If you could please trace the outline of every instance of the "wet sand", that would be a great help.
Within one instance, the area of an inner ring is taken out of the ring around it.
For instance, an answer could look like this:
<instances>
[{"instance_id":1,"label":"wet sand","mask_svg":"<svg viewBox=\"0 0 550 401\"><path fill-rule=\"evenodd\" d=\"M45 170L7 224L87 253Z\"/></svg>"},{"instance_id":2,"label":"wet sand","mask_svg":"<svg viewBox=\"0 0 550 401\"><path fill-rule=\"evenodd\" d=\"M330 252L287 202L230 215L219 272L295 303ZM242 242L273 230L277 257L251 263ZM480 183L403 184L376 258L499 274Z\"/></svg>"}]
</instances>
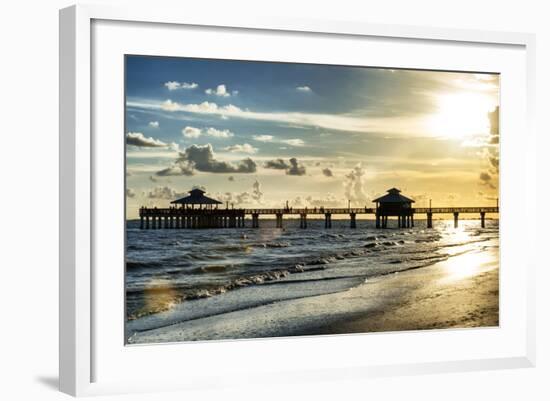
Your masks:
<instances>
[{"instance_id":1,"label":"wet sand","mask_svg":"<svg viewBox=\"0 0 550 401\"><path fill-rule=\"evenodd\" d=\"M417 270L398 274L392 277L371 282L367 286L373 297L380 296L388 301L382 307L369 310L364 315L335 322L318 328L319 334L333 334L451 328L488 327L499 326L499 281L498 256L494 255L494 261L484 263L479 266L468 266L470 262L467 257L459 256L453 262L453 268L449 269L449 260L432 266ZM469 273L462 276L460 270L461 268ZM392 295L388 296L388 288L391 288ZM458 273L451 271L457 269Z\"/></svg>"}]
</instances>

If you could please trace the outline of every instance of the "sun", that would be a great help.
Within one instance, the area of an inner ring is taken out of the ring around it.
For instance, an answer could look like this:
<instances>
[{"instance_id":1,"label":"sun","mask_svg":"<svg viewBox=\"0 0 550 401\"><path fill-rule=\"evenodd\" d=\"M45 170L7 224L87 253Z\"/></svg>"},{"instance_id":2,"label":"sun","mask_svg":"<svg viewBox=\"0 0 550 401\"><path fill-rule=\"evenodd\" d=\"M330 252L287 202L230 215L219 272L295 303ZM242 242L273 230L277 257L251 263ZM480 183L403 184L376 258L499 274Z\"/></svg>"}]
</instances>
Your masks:
<instances>
[{"instance_id":1,"label":"sun","mask_svg":"<svg viewBox=\"0 0 550 401\"><path fill-rule=\"evenodd\" d=\"M450 93L437 96L437 111L427 119L427 128L431 134L437 137L448 139L461 139L465 140L487 135L489 131L489 126L488 113L495 108L494 100L491 97L484 94L472 93Z\"/></svg>"}]
</instances>

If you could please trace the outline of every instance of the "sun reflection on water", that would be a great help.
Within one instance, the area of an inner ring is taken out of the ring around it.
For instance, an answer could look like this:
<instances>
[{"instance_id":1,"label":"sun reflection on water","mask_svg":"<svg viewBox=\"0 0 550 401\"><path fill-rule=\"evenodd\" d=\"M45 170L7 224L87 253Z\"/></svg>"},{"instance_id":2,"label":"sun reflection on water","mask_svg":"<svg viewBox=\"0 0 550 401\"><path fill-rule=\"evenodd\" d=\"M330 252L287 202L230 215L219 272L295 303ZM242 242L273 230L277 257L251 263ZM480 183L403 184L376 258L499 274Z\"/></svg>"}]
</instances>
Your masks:
<instances>
[{"instance_id":1,"label":"sun reflection on water","mask_svg":"<svg viewBox=\"0 0 550 401\"><path fill-rule=\"evenodd\" d=\"M444 237L443 241L450 244L463 244L445 248L444 252L449 255L457 257L451 257L442 263L446 273L444 281L458 281L498 267L498 243L490 242L473 242L475 233L468 227L460 227L454 228L454 223L451 221L445 223L446 227L443 230ZM494 249L488 251L487 247Z\"/></svg>"}]
</instances>

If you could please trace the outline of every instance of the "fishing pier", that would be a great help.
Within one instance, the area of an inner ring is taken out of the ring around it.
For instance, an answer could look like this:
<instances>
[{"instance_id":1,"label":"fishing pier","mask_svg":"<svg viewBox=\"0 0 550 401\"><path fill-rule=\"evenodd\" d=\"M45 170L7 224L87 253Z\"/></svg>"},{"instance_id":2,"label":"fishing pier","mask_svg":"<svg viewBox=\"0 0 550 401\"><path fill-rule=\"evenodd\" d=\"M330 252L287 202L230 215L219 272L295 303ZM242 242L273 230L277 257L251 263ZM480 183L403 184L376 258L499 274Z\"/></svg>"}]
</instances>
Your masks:
<instances>
[{"instance_id":1,"label":"fishing pier","mask_svg":"<svg viewBox=\"0 0 550 401\"><path fill-rule=\"evenodd\" d=\"M150 208L142 207L139 211L141 229L192 229L215 228L244 228L246 216L251 216L251 228L260 228L260 215L266 215L275 216L276 228L283 228L284 216L300 216L300 228L307 228L309 215L324 216L326 230L332 228L332 215L349 215L350 228L357 228L357 215L374 215L377 228L388 228L388 217L395 217L397 221L397 227L404 228L414 227L415 215L425 215L427 228L433 228L433 214L452 214L454 219L454 227L458 227L459 218L460 214L476 214L480 216L480 226L485 229L485 222L486 214L499 214L499 207L458 207L416 208L412 206L413 200L402 195L398 189L392 187L387 194L374 200L376 207L372 208L326 208L322 207L308 208L296 208L288 207L280 208L238 209L226 207L217 207L223 203L205 196L204 191L197 189L191 190L189 196L170 202L176 206L165 208Z\"/></svg>"}]
</instances>

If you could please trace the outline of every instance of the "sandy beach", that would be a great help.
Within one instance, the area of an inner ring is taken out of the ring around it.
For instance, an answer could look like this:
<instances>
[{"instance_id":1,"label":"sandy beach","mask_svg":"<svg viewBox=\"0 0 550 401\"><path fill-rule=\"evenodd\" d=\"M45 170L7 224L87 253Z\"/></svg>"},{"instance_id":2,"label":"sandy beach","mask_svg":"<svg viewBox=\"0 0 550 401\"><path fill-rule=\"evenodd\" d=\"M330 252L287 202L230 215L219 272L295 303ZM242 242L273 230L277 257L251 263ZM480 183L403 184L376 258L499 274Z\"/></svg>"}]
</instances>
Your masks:
<instances>
[{"instance_id":1,"label":"sandy beach","mask_svg":"<svg viewBox=\"0 0 550 401\"><path fill-rule=\"evenodd\" d=\"M204 340L354 333L450 328L487 327L499 325L499 293L498 247L491 247L473 252L464 252L457 246L456 255L446 260L425 267L378 277L344 291L272 302L250 308L197 318L135 333L129 339L129 343L147 343ZM261 286L252 286L234 291L236 297L246 297L250 291L261 291ZM163 315L157 315L152 319L164 319L168 322L171 311Z\"/></svg>"},{"instance_id":2,"label":"sandy beach","mask_svg":"<svg viewBox=\"0 0 550 401\"><path fill-rule=\"evenodd\" d=\"M349 333L456 328L481 327L493 327L499 325L499 270L496 262L491 262L477 266L468 265L468 256L462 256L451 262L464 270L471 270L464 276L450 272L448 260L426 268L395 275L390 278L373 282L367 287L369 292L386 298L388 302L382 308L369 310L365 315L328 325L321 333ZM388 295L388 285L392 289Z\"/></svg>"}]
</instances>

